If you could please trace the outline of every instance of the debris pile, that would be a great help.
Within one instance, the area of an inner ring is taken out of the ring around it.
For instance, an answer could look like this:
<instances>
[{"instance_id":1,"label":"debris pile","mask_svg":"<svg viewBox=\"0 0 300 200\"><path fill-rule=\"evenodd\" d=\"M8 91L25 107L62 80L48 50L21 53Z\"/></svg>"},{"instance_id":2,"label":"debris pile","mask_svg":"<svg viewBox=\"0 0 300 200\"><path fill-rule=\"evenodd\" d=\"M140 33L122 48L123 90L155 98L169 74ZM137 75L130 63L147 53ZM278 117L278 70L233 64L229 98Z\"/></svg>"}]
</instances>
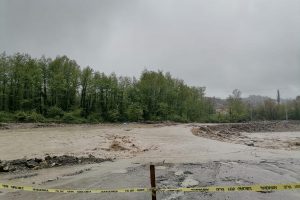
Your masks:
<instances>
[{"instance_id":1,"label":"debris pile","mask_svg":"<svg viewBox=\"0 0 300 200\"><path fill-rule=\"evenodd\" d=\"M78 157L66 155L58 156L51 156L47 155L44 159L37 158L29 159L19 159L7 161L1 161L0 159L0 173L3 172L8 172L26 170L32 169L35 170L44 168L48 168L60 166L70 165L81 164L85 164L100 163L106 161L111 161L111 159L109 159L97 158L91 155L87 157Z\"/></svg>"},{"instance_id":2,"label":"debris pile","mask_svg":"<svg viewBox=\"0 0 300 200\"><path fill-rule=\"evenodd\" d=\"M225 127L228 125L217 125L213 126L202 126L196 127L192 129L192 133L197 136L200 136L213 139L219 140L223 140L230 137L236 136L240 136L240 132L230 129L232 128Z\"/></svg>"},{"instance_id":3,"label":"debris pile","mask_svg":"<svg viewBox=\"0 0 300 200\"><path fill-rule=\"evenodd\" d=\"M264 148L277 149L279 148L289 150L298 150L300 147L300 142L299 138L292 138L279 140L277 137L271 138L257 138L245 133L254 133L258 132L262 133L273 132L283 132L300 131L300 124L295 122L255 122L253 123L229 124L207 125L200 125L192 127L192 133L197 136L216 140L226 142L230 142L235 143L242 144L253 147L260 147Z\"/></svg>"},{"instance_id":4,"label":"debris pile","mask_svg":"<svg viewBox=\"0 0 300 200\"><path fill-rule=\"evenodd\" d=\"M211 139L212 138L218 139L221 138L226 138L234 136L240 136L242 132L250 133L257 132L276 132L291 131L295 131L300 130L300 124L287 122L255 122L251 123L230 124L208 125L203 125L197 126L192 129L192 131L194 135L203 136L209 135Z\"/></svg>"}]
</instances>

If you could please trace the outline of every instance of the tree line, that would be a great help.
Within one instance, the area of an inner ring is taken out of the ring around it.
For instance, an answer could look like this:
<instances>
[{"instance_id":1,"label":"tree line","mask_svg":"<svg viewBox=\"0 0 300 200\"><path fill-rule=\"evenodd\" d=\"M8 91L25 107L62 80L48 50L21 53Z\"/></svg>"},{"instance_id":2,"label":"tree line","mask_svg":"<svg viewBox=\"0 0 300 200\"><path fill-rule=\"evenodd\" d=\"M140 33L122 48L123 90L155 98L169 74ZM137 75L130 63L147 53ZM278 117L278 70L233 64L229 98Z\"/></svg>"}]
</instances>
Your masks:
<instances>
[{"instance_id":1,"label":"tree line","mask_svg":"<svg viewBox=\"0 0 300 200\"><path fill-rule=\"evenodd\" d=\"M235 89L232 94L227 98L226 113L220 114L218 116L219 121L232 122L252 121L271 120L300 120L300 96L297 96L295 99L285 100L285 102L281 102L279 90L277 92L277 98L276 100L269 98L265 98L262 102L258 103L254 103L241 98L241 91Z\"/></svg>"},{"instance_id":2,"label":"tree line","mask_svg":"<svg viewBox=\"0 0 300 200\"><path fill-rule=\"evenodd\" d=\"M7 55L3 52L0 56L0 122L9 122L13 121L26 122L50 122L83 123L142 121L164 121L168 120L179 122L237 122L255 120L282 120L288 115L289 119L300 119L300 97L283 105L269 99L259 106L254 106L242 100L240 91L236 90L228 98L224 106L225 112L218 112L212 98L205 97L205 87L190 87L182 80L172 77L170 73L165 73L161 71L152 71L144 70L139 78L122 76L117 76L113 73L109 75L94 70L90 67L81 68L75 61L65 56L58 56L53 59L44 57L34 58L27 54L21 54Z\"/></svg>"},{"instance_id":3,"label":"tree line","mask_svg":"<svg viewBox=\"0 0 300 200\"><path fill-rule=\"evenodd\" d=\"M208 118L214 111L213 106L209 100L204 96L205 88L201 87L192 87L188 86L181 80L172 77L170 73L164 73L160 71L150 71L144 70L139 79L122 76L118 77L113 73L109 75L96 71L89 67L81 68L75 61L70 59L66 56L59 56L54 59L43 57L37 59L33 58L27 54L22 54L18 53L11 56L2 53L0 57L0 121L12 121L13 118L19 121L41 121L49 119L59 122L100 122L107 121L111 122L124 121L163 121L167 120L187 122L188 121L202 121Z\"/></svg>"}]
</instances>

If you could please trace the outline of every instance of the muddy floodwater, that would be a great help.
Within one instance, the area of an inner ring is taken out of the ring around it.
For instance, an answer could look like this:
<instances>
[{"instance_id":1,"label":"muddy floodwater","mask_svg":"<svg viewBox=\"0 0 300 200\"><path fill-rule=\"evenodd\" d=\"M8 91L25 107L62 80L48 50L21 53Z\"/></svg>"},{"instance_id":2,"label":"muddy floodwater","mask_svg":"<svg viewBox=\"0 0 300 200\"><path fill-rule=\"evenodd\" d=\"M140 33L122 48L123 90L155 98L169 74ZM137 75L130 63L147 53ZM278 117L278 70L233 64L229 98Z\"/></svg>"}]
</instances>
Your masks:
<instances>
[{"instance_id":1,"label":"muddy floodwater","mask_svg":"<svg viewBox=\"0 0 300 200\"><path fill-rule=\"evenodd\" d=\"M8 126L0 132L0 182L21 185L26 185L44 188L82 189L103 188L150 187L149 172L149 164L156 164L156 179L158 187L195 187L221 185L284 184L285 183L300 182L300 131L297 123L290 125L270 126L266 129L256 129L249 125L244 129L237 129L241 125L234 127L223 127L213 128L205 124L127 124L85 125L53 125L49 126L29 125ZM300 190L295 191L277 191L268 193L252 192L217 193L188 193L178 192L158 193L158 199L267 199L300 199ZM50 199L54 200L77 199L151 199L150 193L72 194L34 193L21 191L0 190L0 199ZM64 158L69 159L68 163L63 161ZM22 163L22 167L18 167L18 163Z\"/></svg>"}]
</instances>

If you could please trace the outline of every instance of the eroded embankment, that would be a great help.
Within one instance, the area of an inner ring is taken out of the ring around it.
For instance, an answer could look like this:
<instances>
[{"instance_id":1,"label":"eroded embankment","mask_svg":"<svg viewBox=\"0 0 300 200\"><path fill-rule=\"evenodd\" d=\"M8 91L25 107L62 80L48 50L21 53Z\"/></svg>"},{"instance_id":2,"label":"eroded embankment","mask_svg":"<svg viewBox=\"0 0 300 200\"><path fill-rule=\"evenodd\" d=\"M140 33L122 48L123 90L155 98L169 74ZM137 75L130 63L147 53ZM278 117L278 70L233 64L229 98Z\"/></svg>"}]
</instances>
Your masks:
<instances>
[{"instance_id":1,"label":"eroded embankment","mask_svg":"<svg viewBox=\"0 0 300 200\"><path fill-rule=\"evenodd\" d=\"M207 125L200 125L192 127L192 133L197 136L221 141L234 143L243 144L251 146L274 149L296 150L300 150L300 135L295 133L300 131L300 126L299 122L255 122L253 123L229 124Z\"/></svg>"},{"instance_id":2,"label":"eroded embankment","mask_svg":"<svg viewBox=\"0 0 300 200\"><path fill-rule=\"evenodd\" d=\"M11 172L16 171L31 170L31 169L35 170L45 168L49 168L61 166L80 164L85 164L100 163L106 161L112 161L111 159L103 158L97 158L91 155L87 157L78 157L66 155L58 156L50 156L48 155L42 159L38 158L26 159L20 159L5 161L1 161L0 159L0 173L3 172Z\"/></svg>"}]
</instances>

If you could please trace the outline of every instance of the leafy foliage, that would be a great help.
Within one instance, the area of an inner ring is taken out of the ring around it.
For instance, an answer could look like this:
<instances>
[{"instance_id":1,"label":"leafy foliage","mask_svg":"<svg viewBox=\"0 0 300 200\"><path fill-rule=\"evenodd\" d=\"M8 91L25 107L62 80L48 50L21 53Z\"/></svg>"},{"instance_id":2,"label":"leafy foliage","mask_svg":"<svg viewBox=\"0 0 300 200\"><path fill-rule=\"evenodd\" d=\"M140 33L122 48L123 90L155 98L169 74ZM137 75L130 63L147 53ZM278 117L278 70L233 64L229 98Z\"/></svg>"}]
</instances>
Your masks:
<instances>
[{"instance_id":1,"label":"leafy foliage","mask_svg":"<svg viewBox=\"0 0 300 200\"><path fill-rule=\"evenodd\" d=\"M115 73L108 75L95 71L89 67L81 69L77 63L66 56L59 56L53 59L43 57L35 59L26 54L16 54L9 57L3 52L0 56L0 122L12 121L29 122L37 122L50 121L70 123L82 123L86 122L95 123L107 121L111 122L126 121L160 121L169 120L181 122L239 122L254 119L285 119L286 115L291 119L300 119L300 97L286 105L277 104L272 100L265 101L264 105L256 107L249 107L242 100L240 91L236 90L227 98L227 113L217 113L213 102L205 96L205 87L190 87L181 80L172 77L170 73L164 73L160 71L152 71L144 70L141 74L139 79L127 77L117 77Z\"/></svg>"}]
</instances>

